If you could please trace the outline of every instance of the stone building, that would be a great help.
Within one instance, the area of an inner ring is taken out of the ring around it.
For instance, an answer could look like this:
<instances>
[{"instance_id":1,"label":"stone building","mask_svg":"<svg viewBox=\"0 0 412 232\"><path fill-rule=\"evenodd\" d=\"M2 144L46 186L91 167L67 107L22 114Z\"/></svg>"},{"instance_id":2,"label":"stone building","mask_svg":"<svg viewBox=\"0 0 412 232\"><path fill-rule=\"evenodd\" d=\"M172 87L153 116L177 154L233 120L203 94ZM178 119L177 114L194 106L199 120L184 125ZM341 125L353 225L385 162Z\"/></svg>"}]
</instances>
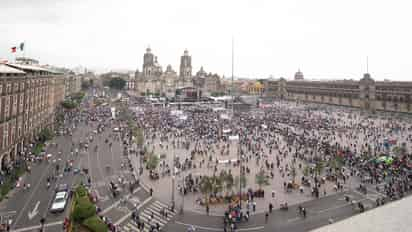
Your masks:
<instances>
[{"instance_id":1,"label":"stone building","mask_svg":"<svg viewBox=\"0 0 412 232\"><path fill-rule=\"evenodd\" d=\"M220 91L221 87L220 78L217 74L206 73L203 69L203 67L197 72L195 76L192 75L192 58L186 49L180 59L179 73L173 70L172 66L169 64L164 72L162 67L159 63L157 57L152 52L150 48L147 48L143 58L143 63L142 72L136 71L135 76L135 90L142 95L155 95L169 97L175 97L176 93L182 90L192 89L198 97L207 96L214 92Z\"/></svg>"},{"instance_id":2,"label":"stone building","mask_svg":"<svg viewBox=\"0 0 412 232\"><path fill-rule=\"evenodd\" d=\"M72 72L67 75L66 75L64 79L65 85L65 95L68 96L75 94L73 93L78 93L81 89L81 77Z\"/></svg>"},{"instance_id":3,"label":"stone building","mask_svg":"<svg viewBox=\"0 0 412 232\"><path fill-rule=\"evenodd\" d=\"M21 64L0 64L0 149L1 171L9 169L13 161L17 160L17 156L22 150L24 145L30 143L44 127L53 128L57 109L64 97L65 85L63 75L55 73L41 67Z\"/></svg>"},{"instance_id":4,"label":"stone building","mask_svg":"<svg viewBox=\"0 0 412 232\"><path fill-rule=\"evenodd\" d=\"M412 113L412 82L375 81L367 72L360 81L351 80L329 81L305 81L301 80L291 81L287 81L282 78L278 80L268 80L264 81L264 96L277 98L281 99L320 103L360 108L362 109L374 111L378 110L383 111L388 111Z\"/></svg>"}]
</instances>

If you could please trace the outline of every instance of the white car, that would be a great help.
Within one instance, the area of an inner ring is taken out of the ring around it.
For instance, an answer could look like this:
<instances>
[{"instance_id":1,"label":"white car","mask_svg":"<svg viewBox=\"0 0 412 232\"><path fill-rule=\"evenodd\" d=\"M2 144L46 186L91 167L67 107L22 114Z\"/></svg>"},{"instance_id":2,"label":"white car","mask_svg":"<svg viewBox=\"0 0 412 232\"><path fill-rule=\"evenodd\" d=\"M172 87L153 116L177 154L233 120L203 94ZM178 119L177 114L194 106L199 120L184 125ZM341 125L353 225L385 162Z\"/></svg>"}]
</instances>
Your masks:
<instances>
[{"instance_id":1,"label":"white car","mask_svg":"<svg viewBox=\"0 0 412 232\"><path fill-rule=\"evenodd\" d=\"M68 196L68 192L66 191L61 191L56 193L55 198L51 206L50 211L50 212L55 213L62 212L64 211L67 204Z\"/></svg>"},{"instance_id":2,"label":"white car","mask_svg":"<svg viewBox=\"0 0 412 232\"><path fill-rule=\"evenodd\" d=\"M116 126L113 130L113 132L119 132L121 130L117 127Z\"/></svg>"}]
</instances>

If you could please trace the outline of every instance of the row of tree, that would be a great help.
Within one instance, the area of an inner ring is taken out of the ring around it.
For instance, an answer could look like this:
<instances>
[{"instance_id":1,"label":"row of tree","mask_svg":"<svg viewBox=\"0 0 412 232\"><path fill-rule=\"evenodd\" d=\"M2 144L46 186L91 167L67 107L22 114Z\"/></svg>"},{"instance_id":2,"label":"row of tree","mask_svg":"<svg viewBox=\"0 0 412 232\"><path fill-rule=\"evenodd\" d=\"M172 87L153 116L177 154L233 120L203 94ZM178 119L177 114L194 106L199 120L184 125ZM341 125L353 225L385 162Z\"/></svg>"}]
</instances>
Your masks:
<instances>
[{"instance_id":1,"label":"row of tree","mask_svg":"<svg viewBox=\"0 0 412 232\"><path fill-rule=\"evenodd\" d=\"M211 196L216 197L218 193L225 193L226 196L231 195L233 196L237 191L233 189L240 188L245 188L247 184L247 179L245 175L234 176L230 171L228 172L222 170L219 175L207 176L203 176L200 181L199 185L200 193L204 194L205 200L208 203ZM262 189L262 186L269 184L269 179L265 172L262 170L256 174L255 179L256 183L259 187L259 189Z\"/></svg>"}]
</instances>

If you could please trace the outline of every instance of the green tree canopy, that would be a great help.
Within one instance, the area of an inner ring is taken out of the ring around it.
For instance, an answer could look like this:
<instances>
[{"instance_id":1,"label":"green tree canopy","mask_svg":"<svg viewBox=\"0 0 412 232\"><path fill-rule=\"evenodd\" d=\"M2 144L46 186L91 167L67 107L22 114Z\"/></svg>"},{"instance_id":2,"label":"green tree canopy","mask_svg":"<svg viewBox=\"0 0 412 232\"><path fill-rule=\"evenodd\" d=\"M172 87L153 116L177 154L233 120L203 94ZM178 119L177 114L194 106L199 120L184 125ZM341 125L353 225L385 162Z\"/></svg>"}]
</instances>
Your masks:
<instances>
[{"instance_id":1,"label":"green tree canopy","mask_svg":"<svg viewBox=\"0 0 412 232\"><path fill-rule=\"evenodd\" d=\"M234 184L235 182L235 186L239 187L240 184L241 186L241 188L245 188L247 184L247 177L246 179L245 175L240 175L242 176L236 176L235 179Z\"/></svg>"},{"instance_id":2,"label":"green tree canopy","mask_svg":"<svg viewBox=\"0 0 412 232\"><path fill-rule=\"evenodd\" d=\"M66 100L61 103L61 104L63 108L71 110L72 109L76 108L79 105L74 101L70 100Z\"/></svg>"},{"instance_id":3,"label":"green tree canopy","mask_svg":"<svg viewBox=\"0 0 412 232\"><path fill-rule=\"evenodd\" d=\"M204 194L206 204L208 205L208 198L213 189L213 185L212 180L211 178L207 176L203 176L201 180L199 185L200 191L203 195Z\"/></svg>"},{"instance_id":4,"label":"green tree canopy","mask_svg":"<svg viewBox=\"0 0 412 232\"><path fill-rule=\"evenodd\" d=\"M156 169L160 161L159 157L153 153L150 153L147 160L146 164L148 169L151 170L152 170Z\"/></svg>"},{"instance_id":5,"label":"green tree canopy","mask_svg":"<svg viewBox=\"0 0 412 232\"><path fill-rule=\"evenodd\" d=\"M263 170L260 170L256 175L256 183L258 184L259 188L260 189L261 189L263 185L268 185L269 183L268 178Z\"/></svg>"},{"instance_id":6,"label":"green tree canopy","mask_svg":"<svg viewBox=\"0 0 412 232\"><path fill-rule=\"evenodd\" d=\"M112 79L111 79L108 84L110 88L121 90L124 89L125 85L126 85L126 81L123 79L119 77L117 77Z\"/></svg>"},{"instance_id":7,"label":"green tree canopy","mask_svg":"<svg viewBox=\"0 0 412 232\"><path fill-rule=\"evenodd\" d=\"M51 130L48 128L44 128L44 129L40 131L39 136L39 140L42 144L43 143L53 138L54 135L53 134L52 130Z\"/></svg>"}]
</instances>

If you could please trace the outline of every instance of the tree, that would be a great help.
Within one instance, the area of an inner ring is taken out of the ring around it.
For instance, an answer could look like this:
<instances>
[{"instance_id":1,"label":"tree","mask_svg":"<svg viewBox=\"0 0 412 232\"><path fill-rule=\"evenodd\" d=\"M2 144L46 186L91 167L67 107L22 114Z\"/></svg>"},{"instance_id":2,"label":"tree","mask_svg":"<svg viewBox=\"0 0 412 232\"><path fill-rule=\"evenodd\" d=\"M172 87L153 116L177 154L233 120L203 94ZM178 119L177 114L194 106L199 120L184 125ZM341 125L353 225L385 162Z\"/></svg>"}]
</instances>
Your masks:
<instances>
[{"instance_id":1,"label":"tree","mask_svg":"<svg viewBox=\"0 0 412 232\"><path fill-rule=\"evenodd\" d=\"M292 183L295 183L296 179L297 172L296 169L295 163L292 163L291 166L291 173L290 171L292 178Z\"/></svg>"},{"instance_id":2,"label":"tree","mask_svg":"<svg viewBox=\"0 0 412 232\"><path fill-rule=\"evenodd\" d=\"M156 169L160 161L159 157L152 152L149 156L147 160L146 165L149 170L153 170Z\"/></svg>"},{"instance_id":3,"label":"tree","mask_svg":"<svg viewBox=\"0 0 412 232\"><path fill-rule=\"evenodd\" d=\"M234 183L235 181L233 176L232 173L230 173L230 172L226 174L225 179L225 186L227 191L233 191Z\"/></svg>"},{"instance_id":4,"label":"tree","mask_svg":"<svg viewBox=\"0 0 412 232\"><path fill-rule=\"evenodd\" d=\"M320 160L316 162L315 167L315 173L318 177L319 174L320 176L324 168L324 164L322 160L321 162Z\"/></svg>"},{"instance_id":5,"label":"tree","mask_svg":"<svg viewBox=\"0 0 412 232\"><path fill-rule=\"evenodd\" d=\"M393 153L397 156L400 157L398 156L402 156L406 154L407 152L406 145L404 144L401 146L394 146L392 149Z\"/></svg>"},{"instance_id":6,"label":"tree","mask_svg":"<svg viewBox=\"0 0 412 232\"><path fill-rule=\"evenodd\" d=\"M214 196L218 195L216 194L222 191L223 187L222 179L218 176L215 176L215 175L211 177L212 185L212 194L213 192Z\"/></svg>"},{"instance_id":7,"label":"tree","mask_svg":"<svg viewBox=\"0 0 412 232\"><path fill-rule=\"evenodd\" d=\"M77 103L71 100L66 100L61 103L61 104L63 108L70 110L75 108L79 105Z\"/></svg>"},{"instance_id":8,"label":"tree","mask_svg":"<svg viewBox=\"0 0 412 232\"><path fill-rule=\"evenodd\" d=\"M81 102L85 95L85 93L83 92L76 92L78 93L73 93L75 94L71 95L71 99L76 102L79 103Z\"/></svg>"},{"instance_id":9,"label":"tree","mask_svg":"<svg viewBox=\"0 0 412 232\"><path fill-rule=\"evenodd\" d=\"M199 185L200 189L200 192L205 195L204 196L206 204L207 205L209 205L209 196L212 191L213 187L212 188L212 184L213 186L211 178L207 176L203 176L201 180Z\"/></svg>"},{"instance_id":10,"label":"tree","mask_svg":"<svg viewBox=\"0 0 412 232\"><path fill-rule=\"evenodd\" d=\"M133 122L129 121L129 127L131 127L131 134L134 138L134 141L139 148L141 148L143 146L144 142L144 138L142 129L134 125L133 126Z\"/></svg>"},{"instance_id":11,"label":"tree","mask_svg":"<svg viewBox=\"0 0 412 232\"><path fill-rule=\"evenodd\" d=\"M269 183L268 178L265 173L264 170L260 170L256 175L255 177L256 181L257 185L258 183L259 189L261 189L263 185L268 185Z\"/></svg>"},{"instance_id":12,"label":"tree","mask_svg":"<svg viewBox=\"0 0 412 232\"><path fill-rule=\"evenodd\" d=\"M341 169L343 165L343 161L342 157L338 156L337 156L329 161L329 165L333 170L335 173Z\"/></svg>"},{"instance_id":13,"label":"tree","mask_svg":"<svg viewBox=\"0 0 412 232\"><path fill-rule=\"evenodd\" d=\"M245 188L247 184L247 180L245 176L246 175L242 175L240 176L236 176L235 179L235 186L238 186L236 187L240 186L241 188Z\"/></svg>"},{"instance_id":14,"label":"tree","mask_svg":"<svg viewBox=\"0 0 412 232\"><path fill-rule=\"evenodd\" d=\"M90 83L91 80L87 81L82 81L81 84L81 89L86 90L88 90L91 86L91 81Z\"/></svg>"},{"instance_id":15,"label":"tree","mask_svg":"<svg viewBox=\"0 0 412 232\"><path fill-rule=\"evenodd\" d=\"M43 143L53 138L53 133L49 128L45 128L41 130L39 134L39 140L42 144Z\"/></svg>"},{"instance_id":16,"label":"tree","mask_svg":"<svg viewBox=\"0 0 412 232\"><path fill-rule=\"evenodd\" d=\"M111 79L108 84L110 88L121 90L125 87L126 83L127 82L123 79L119 77L118 77Z\"/></svg>"},{"instance_id":17,"label":"tree","mask_svg":"<svg viewBox=\"0 0 412 232\"><path fill-rule=\"evenodd\" d=\"M310 171L310 167L306 165L303 170L303 175L305 176L309 176Z\"/></svg>"}]
</instances>

